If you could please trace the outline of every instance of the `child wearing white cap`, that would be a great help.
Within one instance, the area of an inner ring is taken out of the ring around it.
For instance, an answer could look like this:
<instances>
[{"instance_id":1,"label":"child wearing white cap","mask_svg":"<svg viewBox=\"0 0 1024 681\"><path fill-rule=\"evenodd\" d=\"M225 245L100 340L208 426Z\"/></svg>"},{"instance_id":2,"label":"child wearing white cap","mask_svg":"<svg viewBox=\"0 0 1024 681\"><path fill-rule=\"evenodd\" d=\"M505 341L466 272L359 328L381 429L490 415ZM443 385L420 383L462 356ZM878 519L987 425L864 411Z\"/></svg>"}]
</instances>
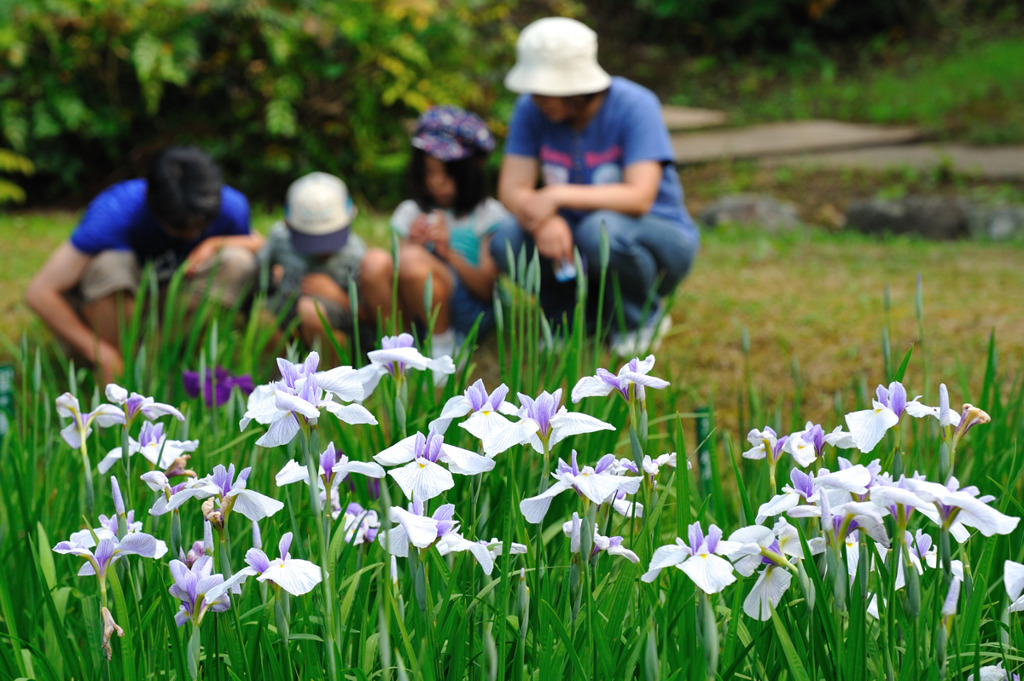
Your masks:
<instances>
[{"instance_id":1,"label":"child wearing white cap","mask_svg":"<svg viewBox=\"0 0 1024 681\"><path fill-rule=\"evenodd\" d=\"M619 289L626 333L616 334L614 309L605 310L604 319L612 325L612 349L619 354L632 356L647 351L670 324L661 300L687 275L700 243L698 229L683 204L683 191L674 164L674 156L657 97L649 90L624 78L612 77L597 63L597 34L578 21L558 17L538 20L523 29L517 41L517 61L505 80L506 87L520 94L511 121L499 179L498 197L514 215L518 224L496 233L490 245L497 265L503 267L506 248L535 247L542 257L541 305L555 324L572 315L577 281L555 275L572 263L574 246L579 252L590 283L596 288L601 268L600 248L602 228L607 231L610 249L608 290ZM599 299L594 289L587 300L593 304ZM590 310L589 323L597 316Z\"/></svg>"},{"instance_id":2,"label":"child wearing white cap","mask_svg":"<svg viewBox=\"0 0 1024 681\"><path fill-rule=\"evenodd\" d=\"M379 317L384 323L390 318L393 274L393 263L390 253L380 248L369 248L359 236L352 233L351 224L357 212L343 181L336 176L321 172L313 172L294 181L287 191L284 219L273 225L259 254L261 263L270 268L272 290L270 306L277 314L292 304L299 321L299 333L308 346L322 338L325 332L321 314L337 337L352 332L355 325L351 311L350 282L356 282L358 293L360 330L374 331Z\"/></svg>"}]
</instances>

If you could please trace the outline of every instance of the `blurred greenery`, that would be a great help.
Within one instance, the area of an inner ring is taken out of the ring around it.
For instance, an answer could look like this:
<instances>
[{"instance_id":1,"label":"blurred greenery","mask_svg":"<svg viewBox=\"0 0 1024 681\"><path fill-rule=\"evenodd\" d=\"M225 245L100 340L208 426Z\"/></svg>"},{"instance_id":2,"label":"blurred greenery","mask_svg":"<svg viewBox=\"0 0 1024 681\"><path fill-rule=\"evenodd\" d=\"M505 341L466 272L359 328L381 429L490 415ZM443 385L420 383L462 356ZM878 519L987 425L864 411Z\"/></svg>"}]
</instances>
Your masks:
<instances>
[{"instance_id":1,"label":"blurred greenery","mask_svg":"<svg viewBox=\"0 0 1024 681\"><path fill-rule=\"evenodd\" d=\"M175 0L28 0L0 10L7 18L0 26L0 144L34 161L39 174L31 184L33 200L46 201L71 195L89 195L122 176L137 175L155 150L169 143L196 143L208 149L224 166L227 177L252 196L278 198L294 175L315 168L343 175L357 192L370 196L395 195L408 144L406 121L434 103L456 103L502 122L508 110L496 101L497 83L514 56L515 25L507 20L517 0L443 2L439 0L346 0L342 2L259 2Z\"/></svg>"},{"instance_id":2,"label":"blurred greenery","mask_svg":"<svg viewBox=\"0 0 1024 681\"><path fill-rule=\"evenodd\" d=\"M78 207L110 183L141 174L154 151L170 143L198 144L223 164L226 176L256 204L274 206L295 176L317 168L343 176L359 199L384 207L403 194L410 120L431 104L453 103L481 113L502 138L514 98L500 83L514 59L516 31L534 18L555 14L577 16L599 31L602 63L610 70L648 85L670 102L727 109L736 124L779 118L821 116L881 122L912 122L942 135L986 144L1024 140L1024 106L1017 95L1024 84L1024 45L1017 31L1024 1L757 0L686 2L679 0L629 0L629 21L623 21L621 3L604 0L309 0L107 0L0 0L0 182L0 205L27 197L29 206ZM975 30L974 25L994 27L999 35Z\"/></svg>"}]
</instances>

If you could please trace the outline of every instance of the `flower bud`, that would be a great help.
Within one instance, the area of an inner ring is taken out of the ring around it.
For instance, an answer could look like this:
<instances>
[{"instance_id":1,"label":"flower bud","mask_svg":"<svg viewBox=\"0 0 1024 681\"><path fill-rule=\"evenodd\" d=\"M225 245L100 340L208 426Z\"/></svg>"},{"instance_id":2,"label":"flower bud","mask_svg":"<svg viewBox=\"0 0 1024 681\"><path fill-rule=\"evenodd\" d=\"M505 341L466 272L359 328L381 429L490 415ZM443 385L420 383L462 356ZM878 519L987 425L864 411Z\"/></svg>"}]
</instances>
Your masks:
<instances>
[{"instance_id":1,"label":"flower bud","mask_svg":"<svg viewBox=\"0 0 1024 681\"><path fill-rule=\"evenodd\" d=\"M212 527L218 530L223 530L224 526L224 520L222 512L216 508L216 498L210 497L203 502L202 506L202 510L204 517Z\"/></svg>"},{"instance_id":2,"label":"flower bud","mask_svg":"<svg viewBox=\"0 0 1024 681\"><path fill-rule=\"evenodd\" d=\"M116 513L119 517L126 515L125 505L123 499L119 486L119 484L115 476L111 476L111 484L113 501Z\"/></svg>"},{"instance_id":3,"label":"flower bud","mask_svg":"<svg viewBox=\"0 0 1024 681\"><path fill-rule=\"evenodd\" d=\"M197 476L196 471L186 468L188 461L192 456L188 454L184 454L176 458L166 470L164 474L168 479L179 476L183 476L195 478Z\"/></svg>"},{"instance_id":4,"label":"flower bud","mask_svg":"<svg viewBox=\"0 0 1024 681\"><path fill-rule=\"evenodd\" d=\"M112 658L112 649L110 645L110 639L115 632L120 637L124 637L124 631L114 620L108 608L104 606L101 609L101 616L103 623L103 634L101 647L105 654L108 661Z\"/></svg>"},{"instance_id":5,"label":"flower bud","mask_svg":"<svg viewBox=\"0 0 1024 681\"><path fill-rule=\"evenodd\" d=\"M521 569L519 578L518 593L518 604L519 636L521 641L525 641L527 634L529 622L530 592L526 582L525 573L525 569Z\"/></svg>"}]
</instances>

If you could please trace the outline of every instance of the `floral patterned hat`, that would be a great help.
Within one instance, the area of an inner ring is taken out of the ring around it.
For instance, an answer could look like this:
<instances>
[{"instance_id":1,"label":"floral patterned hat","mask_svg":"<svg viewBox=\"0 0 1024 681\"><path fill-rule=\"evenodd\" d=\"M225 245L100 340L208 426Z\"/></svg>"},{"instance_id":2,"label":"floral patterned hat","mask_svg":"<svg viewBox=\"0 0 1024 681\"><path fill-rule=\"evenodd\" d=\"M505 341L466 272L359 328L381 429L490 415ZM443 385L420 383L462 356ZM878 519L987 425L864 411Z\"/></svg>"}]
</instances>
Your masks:
<instances>
[{"instance_id":1,"label":"floral patterned hat","mask_svg":"<svg viewBox=\"0 0 1024 681\"><path fill-rule=\"evenodd\" d=\"M429 109L418 120L412 140L412 146L444 162L464 159L478 153L486 155L495 149L495 140L485 123L479 116L454 106L442 106Z\"/></svg>"}]
</instances>

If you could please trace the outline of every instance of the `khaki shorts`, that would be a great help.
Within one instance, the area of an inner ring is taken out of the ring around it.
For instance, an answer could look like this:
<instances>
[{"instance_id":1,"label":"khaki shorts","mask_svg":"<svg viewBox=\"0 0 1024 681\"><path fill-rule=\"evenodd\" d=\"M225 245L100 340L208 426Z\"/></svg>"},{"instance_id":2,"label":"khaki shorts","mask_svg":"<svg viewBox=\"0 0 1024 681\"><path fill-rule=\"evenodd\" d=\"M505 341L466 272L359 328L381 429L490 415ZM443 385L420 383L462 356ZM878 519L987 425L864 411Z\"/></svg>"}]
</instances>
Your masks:
<instances>
[{"instance_id":1,"label":"khaki shorts","mask_svg":"<svg viewBox=\"0 0 1024 681\"><path fill-rule=\"evenodd\" d=\"M216 256L200 266L194 274L186 279L185 291L196 302L208 297L226 307L232 306L252 290L257 279L258 267L255 255L246 249L235 246L228 246L220 250ZM90 260L80 279L77 294L82 304L88 304L117 293L128 293L134 296L138 292L141 276L141 268L137 257L132 251L109 250L98 253Z\"/></svg>"}]
</instances>

